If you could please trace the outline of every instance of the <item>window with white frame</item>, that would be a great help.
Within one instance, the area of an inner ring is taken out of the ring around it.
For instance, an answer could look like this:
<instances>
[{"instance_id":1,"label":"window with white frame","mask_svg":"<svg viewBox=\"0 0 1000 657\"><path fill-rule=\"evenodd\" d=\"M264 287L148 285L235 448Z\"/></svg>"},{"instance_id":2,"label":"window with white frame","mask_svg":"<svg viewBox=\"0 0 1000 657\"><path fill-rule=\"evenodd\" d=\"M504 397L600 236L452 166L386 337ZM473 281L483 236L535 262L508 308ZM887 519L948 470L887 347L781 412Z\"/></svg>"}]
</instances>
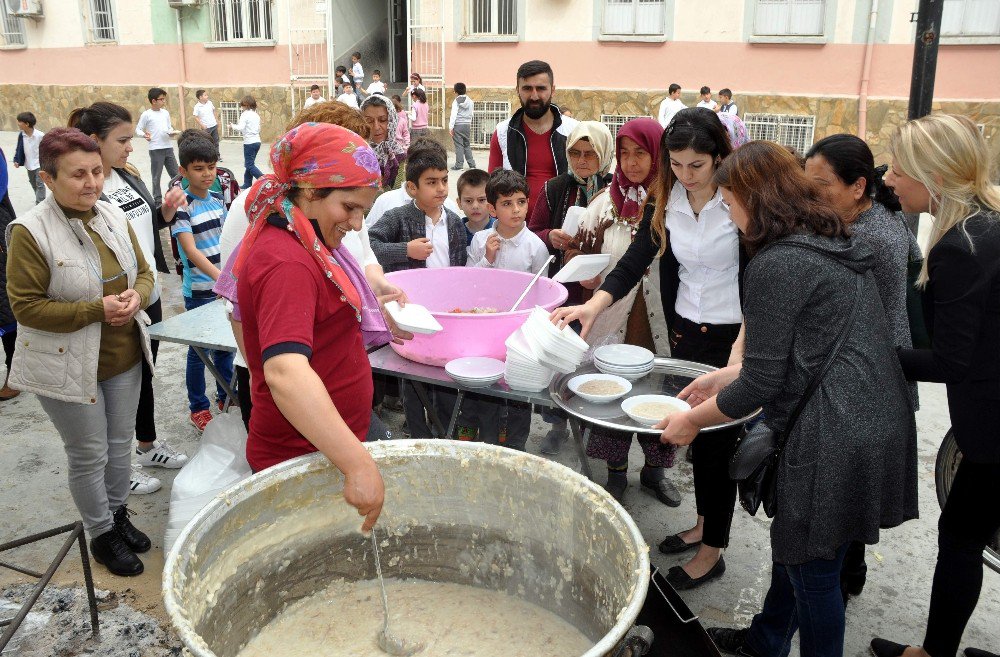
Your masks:
<instances>
[{"instance_id":1,"label":"window with white frame","mask_svg":"<svg viewBox=\"0 0 1000 657\"><path fill-rule=\"evenodd\" d=\"M26 45L24 26L22 18L11 15L5 2L0 2L0 35L0 47L14 47Z\"/></svg>"},{"instance_id":2,"label":"window with white frame","mask_svg":"<svg viewBox=\"0 0 1000 657\"><path fill-rule=\"evenodd\" d=\"M517 0L465 0L464 4L465 22L465 37L505 37L518 35L518 30L516 6Z\"/></svg>"},{"instance_id":3,"label":"window with white frame","mask_svg":"<svg viewBox=\"0 0 1000 657\"><path fill-rule=\"evenodd\" d=\"M115 11L113 4L114 0L88 0L90 13L88 30L90 42L112 42L118 39Z\"/></svg>"},{"instance_id":4,"label":"window with white frame","mask_svg":"<svg viewBox=\"0 0 1000 657\"><path fill-rule=\"evenodd\" d=\"M1000 36L1000 0L944 0L941 33L942 37L967 37Z\"/></svg>"},{"instance_id":5,"label":"window with white frame","mask_svg":"<svg viewBox=\"0 0 1000 657\"><path fill-rule=\"evenodd\" d=\"M771 141L793 149L802 157L814 143L815 123L815 116L809 115L790 115L759 113L746 113L743 119L750 139Z\"/></svg>"},{"instance_id":6,"label":"window with white frame","mask_svg":"<svg viewBox=\"0 0 1000 657\"><path fill-rule=\"evenodd\" d=\"M824 32L825 0L755 0L753 32L754 36L822 36Z\"/></svg>"},{"instance_id":7,"label":"window with white frame","mask_svg":"<svg viewBox=\"0 0 1000 657\"><path fill-rule=\"evenodd\" d=\"M614 138L617 138L618 131L624 124L633 119L643 117L636 115L620 115L602 114L599 121L608 127Z\"/></svg>"},{"instance_id":8,"label":"window with white frame","mask_svg":"<svg viewBox=\"0 0 1000 657\"><path fill-rule=\"evenodd\" d=\"M211 17L213 41L217 43L240 43L271 42L275 41L273 22L273 13L272 0L211 0Z\"/></svg>"},{"instance_id":9,"label":"window with white frame","mask_svg":"<svg viewBox=\"0 0 1000 657\"><path fill-rule=\"evenodd\" d=\"M602 27L602 34L614 36L637 36L662 35L664 30L665 6L665 0L604 0Z\"/></svg>"}]
</instances>

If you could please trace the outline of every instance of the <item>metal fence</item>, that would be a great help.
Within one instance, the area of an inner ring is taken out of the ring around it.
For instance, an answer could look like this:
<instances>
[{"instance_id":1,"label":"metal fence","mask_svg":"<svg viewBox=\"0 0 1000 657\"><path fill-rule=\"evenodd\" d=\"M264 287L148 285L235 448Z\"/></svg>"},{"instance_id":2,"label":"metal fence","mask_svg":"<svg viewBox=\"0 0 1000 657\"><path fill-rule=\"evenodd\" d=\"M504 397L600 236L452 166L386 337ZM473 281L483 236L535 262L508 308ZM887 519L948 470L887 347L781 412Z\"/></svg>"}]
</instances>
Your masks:
<instances>
[{"instance_id":1,"label":"metal fence","mask_svg":"<svg viewBox=\"0 0 1000 657\"><path fill-rule=\"evenodd\" d=\"M90 18L89 33L91 42L110 41L117 41L117 32L113 4L113 0L90 0Z\"/></svg>"},{"instance_id":2,"label":"metal fence","mask_svg":"<svg viewBox=\"0 0 1000 657\"><path fill-rule=\"evenodd\" d=\"M609 128L614 138L616 138L618 131L622 125L631 120L637 118L643 118L644 115L616 115L602 114L599 120Z\"/></svg>"},{"instance_id":3,"label":"metal fence","mask_svg":"<svg viewBox=\"0 0 1000 657\"><path fill-rule=\"evenodd\" d=\"M242 134L232 129L230 125L238 123L241 112L238 102L227 101L219 102L219 131L221 139L242 139Z\"/></svg>"},{"instance_id":4,"label":"metal fence","mask_svg":"<svg viewBox=\"0 0 1000 657\"><path fill-rule=\"evenodd\" d=\"M9 46L26 45L23 19L10 14L6 3L0 0L0 28L0 45L5 46Z\"/></svg>"},{"instance_id":5,"label":"metal fence","mask_svg":"<svg viewBox=\"0 0 1000 657\"><path fill-rule=\"evenodd\" d=\"M211 0L211 18L213 41L220 42L274 41L274 36L272 0Z\"/></svg>"},{"instance_id":6,"label":"metal fence","mask_svg":"<svg viewBox=\"0 0 1000 657\"><path fill-rule=\"evenodd\" d=\"M498 123L510 117L511 111L511 103L506 101L477 101L474 106L474 111L471 129L471 146L478 148L488 148L493 134Z\"/></svg>"},{"instance_id":7,"label":"metal fence","mask_svg":"<svg viewBox=\"0 0 1000 657\"><path fill-rule=\"evenodd\" d=\"M799 155L804 155L812 145L814 141L815 125L815 116L754 113L746 113L743 119L748 131L748 135L751 140L768 140L790 148L794 148Z\"/></svg>"}]
</instances>

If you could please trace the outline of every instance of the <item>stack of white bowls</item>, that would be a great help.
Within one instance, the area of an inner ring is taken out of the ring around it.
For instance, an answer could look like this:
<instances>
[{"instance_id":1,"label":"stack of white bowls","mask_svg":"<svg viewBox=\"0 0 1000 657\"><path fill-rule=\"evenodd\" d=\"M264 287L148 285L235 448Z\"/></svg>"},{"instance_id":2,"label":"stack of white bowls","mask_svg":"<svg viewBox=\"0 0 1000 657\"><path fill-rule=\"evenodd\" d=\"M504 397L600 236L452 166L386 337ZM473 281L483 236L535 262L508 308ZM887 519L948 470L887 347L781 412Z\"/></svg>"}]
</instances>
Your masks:
<instances>
[{"instance_id":1,"label":"stack of white bowls","mask_svg":"<svg viewBox=\"0 0 1000 657\"><path fill-rule=\"evenodd\" d=\"M554 372L572 373L580 367L588 348L587 343L568 327L558 328L549 320L549 312L537 306L524 324L508 338L505 378L511 389L538 391L548 386Z\"/></svg>"},{"instance_id":2,"label":"stack of white bowls","mask_svg":"<svg viewBox=\"0 0 1000 657\"><path fill-rule=\"evenodd\" d=\"M601 372L618 376L633 381L643 378L652 371L654 364L654 353L642 347L624 344L615 344L598 347L594 352L594 365Z\"/></svg>"},{"instance_id":3,"label":"stack of white bowls","mask_svg":"<svg viewBox=\"0 0 1000 657\"><path fill-rule=\"evenodd\" d=\"M468 387L486 387L498 381L503 375L505 366L504 362L496 359L483 357L463 357L448 362L445 367L446 373L457 382Z\"/></svg>"}]
</instances>

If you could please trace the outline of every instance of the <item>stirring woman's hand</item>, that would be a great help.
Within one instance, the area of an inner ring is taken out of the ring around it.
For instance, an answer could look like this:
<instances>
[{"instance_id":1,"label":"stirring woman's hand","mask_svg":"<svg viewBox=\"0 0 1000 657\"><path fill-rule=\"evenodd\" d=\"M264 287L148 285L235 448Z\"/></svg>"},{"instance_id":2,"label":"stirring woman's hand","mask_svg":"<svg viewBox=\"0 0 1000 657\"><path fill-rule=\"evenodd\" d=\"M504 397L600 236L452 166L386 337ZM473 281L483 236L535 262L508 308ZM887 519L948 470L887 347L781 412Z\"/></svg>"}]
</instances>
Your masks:
<instances>
[{"instance_id":1,"label":"stirring woman's hand","mask_svg":"<svg viewBox=\"0 0 1000 657\"><path fill-rule=\"evenodd\" d=\"M357 509L359 514L365 517L361 530L366 533L370 531L377 521L382 509L385 493L383 480L376 464L369 457L366 461L362 462L355 468L345 472L344 493L344 498L346 502Z\"/></svg>"},{"instance_id":2,"label":"stirring woman's hand","mask_svg":"<svg viewBox=\"0 0 1000 657\"><path fill-rule=\"evenodd\" d=\"M550 315L550 321L557 326L562 326L567 325L574 321L580 321L582 328L580 335L582 338L586 338L599 312L598 310L588 304L572 306L559 308L553 311Z\"/></svg>"},{"instance_id":3,"label":"stirring woman's hand","mask_svg":"<svg viewBox=\"0 0 1000 657\"><path fill-rule=\"evenodd\" d=\"M690 421L690 411L684 411L669 415L660 422L656 424L653 428L662 430L660 442L664 444L671 444L679 446L688 445L694 440L700 430L699 427Z\"/></svg>"}]
</instances>

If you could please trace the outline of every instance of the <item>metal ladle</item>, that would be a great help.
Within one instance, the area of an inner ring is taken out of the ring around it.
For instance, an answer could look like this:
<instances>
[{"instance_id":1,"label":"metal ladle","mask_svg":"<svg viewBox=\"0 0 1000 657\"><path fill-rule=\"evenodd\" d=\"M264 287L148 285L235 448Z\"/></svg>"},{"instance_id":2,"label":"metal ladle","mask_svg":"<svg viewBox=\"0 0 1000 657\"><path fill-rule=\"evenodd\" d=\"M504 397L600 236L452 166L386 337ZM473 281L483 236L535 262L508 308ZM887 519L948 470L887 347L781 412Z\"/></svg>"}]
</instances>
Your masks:
<instances>
[{"instance_id":1,"label":"metal ladle","mask_svg":"<svg viewBox=\"0 0 1000 657\"><path fill-rule=\"evenodd\" d=\"M373 526L371 533L371 540L375 558L376 569L381 591L381 596L384 615L384 620L382 628L377 637L378 646L385 653L399 657L407 657L421 651L425 647L423 643L409 641L390 632L389 627L389 614L387 598L380 562L377 540Z\"/></svg>"},{"instance_id":2,"label":"metal ladle","mask_svg":"<svg viewBox=\"0 0 1000 657\"><path fill-rule=\"evenodd\" d=\"M524 291L516 301L508 312L514 312L525 298L530 290L534 285L543 272L547 271L550 264L556 258L551 254L543 266L539 270L532 279Z\"/></svg>"}]
</instances>

